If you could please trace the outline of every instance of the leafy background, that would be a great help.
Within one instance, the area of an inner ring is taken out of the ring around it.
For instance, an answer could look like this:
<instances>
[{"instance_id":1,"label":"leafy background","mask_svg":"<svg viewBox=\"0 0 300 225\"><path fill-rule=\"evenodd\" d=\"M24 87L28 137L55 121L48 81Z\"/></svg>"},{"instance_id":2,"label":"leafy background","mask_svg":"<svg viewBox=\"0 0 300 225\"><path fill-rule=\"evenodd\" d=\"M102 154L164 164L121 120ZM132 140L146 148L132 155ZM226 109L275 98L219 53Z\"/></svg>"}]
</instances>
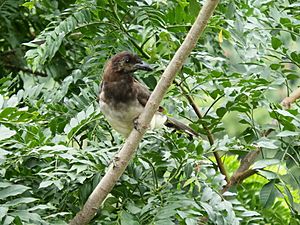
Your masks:
<instances>
[{"instance_id":1,"label":"leafy background","mask_svg":"<svg viewBox=\"0 0 300 225\"><path fill-rule=\"evenodd\" d=\"M162 104L169 113L185 121L202 134L201 138L192 140L184 135L165 130L159 130L147 133L128 168L90 224L300 224L300 203L299 106L295 103L291 110L283 110L279 103L282 99L297 87L300 69L300 3L292 0L266 1L242 0L225 0L220 2L204 33L170 89ZM136 1L103 0L99 1L57 1L43 0L17 1L1 0L0 5L0 78L0 224L66 224L80 209L93 189L105 173L107 166L124 141L120 136L111 129L98 108L97 98L103 65L108 58L119 51L128 50L138 54L155 68L155 72L139 74L137 78L153 90L162 72L177 49L194 21L203 2L194 0L154 1L150 0ZM232 187L222 195L220 191L226 183L216 164L212 153L219 150L227 172L232 175L239 166L240 159L257 147L261 147L261 153L252 167L257 173L249 177L241 184ZM204 118L198 119L187 97L193 97ZM207 141L207 129L214 136L214 144ZM272 131L266 138L265 131Z\"/></svg>"}]
</instances>

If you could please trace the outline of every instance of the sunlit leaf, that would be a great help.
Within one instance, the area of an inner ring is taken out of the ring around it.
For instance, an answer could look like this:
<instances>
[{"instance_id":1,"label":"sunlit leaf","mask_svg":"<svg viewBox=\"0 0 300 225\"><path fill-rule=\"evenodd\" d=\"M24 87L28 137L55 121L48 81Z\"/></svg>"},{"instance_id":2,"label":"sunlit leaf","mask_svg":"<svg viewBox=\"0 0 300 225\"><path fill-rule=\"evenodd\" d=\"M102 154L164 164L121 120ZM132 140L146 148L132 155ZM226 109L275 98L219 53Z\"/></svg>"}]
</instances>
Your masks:
<instances>
[{"instance_id":1,"label":"sunlit leaf","mask_svg":"<svg viewBox=\"0 0 300 225\"><path fill-rule=\"evenodd\" d=\"M274 140L270 140L265 138L263 138L257 142L257 146L260 147L270 149L277 149L278 147L278 146L274 144Z\"/></svg>"},{"instance_id":2,"label":"sunlit leaf","mask_svg":"<svg viewBox=\"0 0 300 225\"><path fill-rule=\"evenodd\" d=\"M255 169L261 169L271 165L278 165L280 162L280 160L276 159L264 159L262 160L257 161L253 164L252 168Z\"/></svg>"},{"instance_id":3,"label":"sunlit leaf","mask_svg":"<svg viewBox=\"0 0 300 225\"><path fill-rule=\"evenodd\" d=\"M3 140L11 137L15 135L16 133L16 131L12 130L11 130L3 125L0 125L0 140Z\"/></svg>"}]
</instances>

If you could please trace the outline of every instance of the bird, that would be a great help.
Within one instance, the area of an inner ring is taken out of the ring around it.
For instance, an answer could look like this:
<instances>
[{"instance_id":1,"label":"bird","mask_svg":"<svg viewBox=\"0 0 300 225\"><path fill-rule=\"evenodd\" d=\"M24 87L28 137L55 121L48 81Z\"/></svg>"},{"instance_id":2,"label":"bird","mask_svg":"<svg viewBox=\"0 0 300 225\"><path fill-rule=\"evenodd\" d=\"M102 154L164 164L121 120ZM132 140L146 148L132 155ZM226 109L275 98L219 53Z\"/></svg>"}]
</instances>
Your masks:
<instances>
[{"instance_id":1,"label":"bird","mask_svg":"<svg viewBox=\"0 0 300 225\"><path fill-rule=\"evenodd\" d=\"M135 72L139 70L152 71L151 66L145 62L137 55L127 51L123 51L113 56L105 63L102 76L102 81L100 85L100 92L98 98L99 100L100 110L112 128L122 135L123 137L127 138L131 132L135 127L136 120L143 110L151 94L150 90L143 84L138 81L134 76ZM198 133L188 126L174 118L168 116L163 113L164 109L160 106L153 118L150 124L150 129L159 128L165 126L174 128L174 129L182 131L186 133L190 136L198 136Z\"/></svg>"}]
</instances>

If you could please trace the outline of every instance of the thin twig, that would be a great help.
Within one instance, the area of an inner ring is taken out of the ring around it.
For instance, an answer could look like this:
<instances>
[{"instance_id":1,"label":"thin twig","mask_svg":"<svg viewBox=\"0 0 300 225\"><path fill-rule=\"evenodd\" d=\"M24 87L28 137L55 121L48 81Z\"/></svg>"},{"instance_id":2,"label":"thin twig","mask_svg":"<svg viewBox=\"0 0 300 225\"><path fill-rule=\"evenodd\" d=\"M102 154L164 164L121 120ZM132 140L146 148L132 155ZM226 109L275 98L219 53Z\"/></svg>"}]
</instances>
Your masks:
<instances>
[{"instance_id":1,"label":"thin twig","mask_svg":"<svg viewBox=\"0 0 300 225\"><path fill-rule=\"evenodd\" d=\"M187 99L189 103L192 107L196 114L200 120L204 118L203 117L201 113L194 100L182 86L182 85L175 80L175 84L181 89ZM225 176L225 180L228 182L229 180L225 167L218 152L214 151L213 154L215 158L219 169L221 173ZM214 138L209 128L203 123L202 124L202 125L205 131L209 142L211 146L215 143Z\"/></svg>"},{"instance_id":2,"label":"thin twig","mask_svg":"<svg viewBox=\"0 0 300 225\"><path fill-rule=\"evenodd\" d=\"M149 59L150 57L142 48L142 47L137 44L135 40L130 34L126 28L124 27L123 23L118 14L113 5L114 5L110 0L110 6L113 14L118 23L119 27L119 29L125 33L129 39L129 40L136 49L141 53L144 58Z\"/></svg>"},{"instance_id":3,"label":"thin twig","mask_svg":"<svg viewBox=\"0 0 300 225\"><path fill-rule=\"evenodd\" d=\"M204 114L203 117L207 117L206 116L209 112L212 107L221 99L226 95L224 94L222 94L222 95L218 97L218 98L213 101L213 103L212 103Z\"/></svg>"}]
</instances>

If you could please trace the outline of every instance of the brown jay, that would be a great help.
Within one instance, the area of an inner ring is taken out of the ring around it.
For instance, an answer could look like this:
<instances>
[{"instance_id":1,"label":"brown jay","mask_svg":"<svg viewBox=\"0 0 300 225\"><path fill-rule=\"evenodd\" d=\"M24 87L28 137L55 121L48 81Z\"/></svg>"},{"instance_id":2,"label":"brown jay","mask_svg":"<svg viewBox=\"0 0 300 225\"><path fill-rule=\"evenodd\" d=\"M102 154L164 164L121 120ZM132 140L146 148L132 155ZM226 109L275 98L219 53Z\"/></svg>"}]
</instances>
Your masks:
<instances>
[{"instance_id":1,"label":"brown jay","mask_svg":"<svg viewBox=\"0 0 300 225\"><path fill-rule=\"evenodd\" d=\"M140 59L137 55L125 51L117 54L107 61L105 65L100 89L99 100L100 108L110 125L118 132L126 138L130 133L134 127L134 123L144 108L149 98L151 93L148 88L136 80L133 76L135 71L139 70L152 71L151 67ZM165 125L185 132L196 137L198 135L193 129L173 118L168 117L162 113L163 110L161 106L155 114L150 124L150 128L156 128Z\"/></svg>"}]
</instances>

